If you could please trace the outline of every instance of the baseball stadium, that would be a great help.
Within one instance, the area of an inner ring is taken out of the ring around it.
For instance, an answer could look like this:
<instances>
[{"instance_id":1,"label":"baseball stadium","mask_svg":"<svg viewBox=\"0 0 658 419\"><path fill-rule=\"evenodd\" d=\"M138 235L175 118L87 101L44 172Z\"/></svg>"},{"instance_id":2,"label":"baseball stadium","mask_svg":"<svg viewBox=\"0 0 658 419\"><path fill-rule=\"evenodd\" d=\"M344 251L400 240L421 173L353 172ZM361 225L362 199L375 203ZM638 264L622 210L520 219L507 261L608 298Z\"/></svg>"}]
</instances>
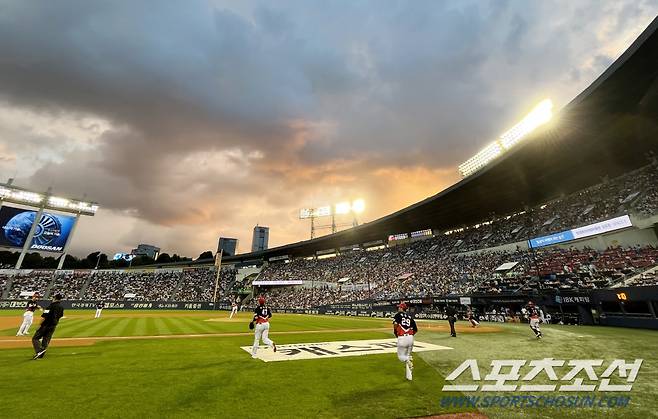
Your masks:
<instances>
[{"instance_id":1,"label":"baseball stadium","mask_svg":"<svg viewBox=\"0 0 658 419\"><path fill-rule=\"evenodd\" d=\"M285 418L658 418L658 186L658 21L656 17L612 64L570 102L558 110L549 99L538 104L518 124L458 167L462 179L432 196L371 221L337 229L335 216L361 211L364 201L301 210L300 218L315 228L331 218L332 233L275 247L234 254L221 249L209 257L178 261L155 259L152 264L133 266L128 255L119 255L122 265L72 268L65 265L77 225L104 207L102 190L90 195L97 201L63 198L8 182L0 186L0 219L4 232L0 245L15 256L0 269L0 416L8 418L156 417ZM28 268L31 250L53 255L57 268Z\"/></svg>"}]
</instances>

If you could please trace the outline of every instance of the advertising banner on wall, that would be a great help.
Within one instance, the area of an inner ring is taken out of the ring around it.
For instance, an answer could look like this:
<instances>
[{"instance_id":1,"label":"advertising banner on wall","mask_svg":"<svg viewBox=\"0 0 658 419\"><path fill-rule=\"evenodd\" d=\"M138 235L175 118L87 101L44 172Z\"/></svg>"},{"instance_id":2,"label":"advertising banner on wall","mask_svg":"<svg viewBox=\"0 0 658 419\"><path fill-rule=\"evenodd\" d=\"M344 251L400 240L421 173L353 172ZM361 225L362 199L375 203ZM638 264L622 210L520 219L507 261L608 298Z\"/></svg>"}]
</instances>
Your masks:
<instances>
[{"instance_id":1,"label":"advertising banner on wall","mask_svg":"<svg viewBox=\"0 0 658 419\"><path fill-rule=\"evenodd\" d=\"M177 302L155 301L105 301L105 309L115 310L113 309L140 310L213 310L213 304L209 302ZM91 310L96 308L97 300L68 300L64 299L61 304L64 309L87 309ZM24 309L26 302L25 298L24 300L4 300L0 301L0 309ZM217 305L217 309L226 310L230 309L230 305L221 303ZM38 302L42 307L46 307L52 302L47 300L42 300Z\"/></svg>"},{"instance_id":2,"label":"advertising banner on wall","mask_svg":"<svg viewBox=\"0 0 658 419\"><path fill-rule=\"evenodd\" d=\"M615 218L599 222L589 225L536 238L531 239L527 242L530 248L538 248L588 237L626 228L632 227L632 223L628 214Z\"/></svg>"}]
</instances>

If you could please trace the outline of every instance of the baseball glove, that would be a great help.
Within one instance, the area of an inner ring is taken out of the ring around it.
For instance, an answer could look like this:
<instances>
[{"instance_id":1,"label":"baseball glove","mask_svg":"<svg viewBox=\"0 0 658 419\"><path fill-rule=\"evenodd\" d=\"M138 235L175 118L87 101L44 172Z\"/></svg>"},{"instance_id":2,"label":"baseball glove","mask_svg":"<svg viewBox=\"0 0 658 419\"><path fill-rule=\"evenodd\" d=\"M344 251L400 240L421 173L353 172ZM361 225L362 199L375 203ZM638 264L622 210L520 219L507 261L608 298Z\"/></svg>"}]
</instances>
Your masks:
<instances>
[{"instance_id":1,"label":"baseball glove","mask_svg":"<svg viewBox=\"0 0 658 419\"><path fill-rule=\"evenodd\" d=\"M252 330L253 330L255 326L254 327L254 323L253 321L249 323L249 329Z\"/></svg>"}]
</instances>

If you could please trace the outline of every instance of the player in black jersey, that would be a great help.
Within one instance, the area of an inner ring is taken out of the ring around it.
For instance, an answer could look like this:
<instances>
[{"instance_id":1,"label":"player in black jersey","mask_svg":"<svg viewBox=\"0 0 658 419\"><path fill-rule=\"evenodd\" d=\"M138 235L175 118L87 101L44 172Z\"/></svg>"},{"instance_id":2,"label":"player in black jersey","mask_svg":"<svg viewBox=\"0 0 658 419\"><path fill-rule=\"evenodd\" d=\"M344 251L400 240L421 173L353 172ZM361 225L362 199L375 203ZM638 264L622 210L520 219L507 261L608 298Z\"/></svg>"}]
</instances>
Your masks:
<instances>
[{"instance_id":1,"label":"player in black jersey","mask_svg":"<svg viewBox=\"0 0 658 419\"><path fill-rule=\"evenodd\" d=\"M455 308L452 306L448 305L446 308L446 313L450 328L451 337L457 337L456 333L454 325L455 325L457 312Z\"/></svg>"},{"instance_id":2,"label":"player in black jersey","mask_svg":"<svg viewBox=\"0 0 658 419\"><path fill-rule=\"evenodd\" d=\"M48 347L49 343L61 317L63 317L64 311L61 305L62 296L59 294L55 294L53 301L44 311L41 317L43 318L42 322L32 339L32 341L35 353L33 359L38 359L43 357Z\"/></svg>"},{"instance_id":3,"label":"player in black jersey","mask_svg":"<svg viewBox=\"0 0 658 419\"><path fill-rule=\"evenodd\" d=\"M393 319L393 332L397 339L397 354L400 361L405 363L405 375L407 380L412 380L413 366L413 360L412 355L414 340L414 336L417 332L417 327L415 321L407 312L408 305L402 301L398 307L398 311Z\"/></svg>"},{"instance_id":4,"label":"player in black jersey","mask_svg":"<svg viewBox=\"0 0 658 419\"><path fill-rule=\"evenodd\" d=\"M529 319L529 324L532 331L534 332L537 339L542 339L543 335L541 331L539 326L541 322L541 314L539 309L535 305L532 301L529 301L526 309L527 315Z\"/></svg>"},{"instance_id":5,"label":"player in black jersey","mask_svg":"<svg viewBox=\"0 0 658 419\"><path fill-rule=\"evenodd\" d=\"M275 353L277 349L274 342L268 338L270 325L269 320L272 316L272 312L265 304L265 298L261 296L258 299L258 306L254 311L254 316L251 324L255 323L255 337L252 349L252 358L256 358L256 354L261 340L267 345L272 348Z\"/></svg>"},{"instance_id":6,"label":"player in black jersey","mask_svg":"<svg viewBox=\"0 0 658 419\"><path fill-rule=\"evenodd\" d=\"M29 329L33 322L34 312L37 310L43 310L38 304L39 293L34 293L30 300L27 302L23 316L23 321L16 335L17 336L25 336L29 334Z\"/></svg>"}]
</instances>

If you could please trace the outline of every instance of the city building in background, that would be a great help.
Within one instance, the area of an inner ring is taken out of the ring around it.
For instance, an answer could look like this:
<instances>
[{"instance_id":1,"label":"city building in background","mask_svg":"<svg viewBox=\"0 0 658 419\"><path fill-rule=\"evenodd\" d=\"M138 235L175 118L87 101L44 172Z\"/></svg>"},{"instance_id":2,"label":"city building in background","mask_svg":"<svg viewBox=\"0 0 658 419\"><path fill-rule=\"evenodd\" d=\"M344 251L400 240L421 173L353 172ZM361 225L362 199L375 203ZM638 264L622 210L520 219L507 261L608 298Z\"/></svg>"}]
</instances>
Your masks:
<instances>
[{"instance_id":1,"label":"city building in background","mask_svg":"<svg viewBox=\"0 0 658 419\"><path fill-rule=\"evenodd\" d=\"M136 248L132 250L131 254L135 256L145 256L149 257L153 259L157 259L160 253L160 248L152 245L146 244L139 244Z\"/></svg>"},{"instance_id":2,"label":"city building in background","mask_svg":"<svg viewBox=\"0 0 658 419\"><path fill-rule=\"evenodd\" d=\"M251 251L253 252L266 250L268 249L269 233L269 227L262 226L256 225L253 231L252 242L252 246Z\"/></svg>"},{"instance_id":3,"label":"city building in background","mask_svg":"<svg viewBox=\"0 0 658 419\"><path fill-rule=\"evenodd\" d=\"M238 239L232 238L220 237L218 245L217 252L223 251L224 256L233 256L237 254L238 248Z\"/></svg>"}]
</instances>

